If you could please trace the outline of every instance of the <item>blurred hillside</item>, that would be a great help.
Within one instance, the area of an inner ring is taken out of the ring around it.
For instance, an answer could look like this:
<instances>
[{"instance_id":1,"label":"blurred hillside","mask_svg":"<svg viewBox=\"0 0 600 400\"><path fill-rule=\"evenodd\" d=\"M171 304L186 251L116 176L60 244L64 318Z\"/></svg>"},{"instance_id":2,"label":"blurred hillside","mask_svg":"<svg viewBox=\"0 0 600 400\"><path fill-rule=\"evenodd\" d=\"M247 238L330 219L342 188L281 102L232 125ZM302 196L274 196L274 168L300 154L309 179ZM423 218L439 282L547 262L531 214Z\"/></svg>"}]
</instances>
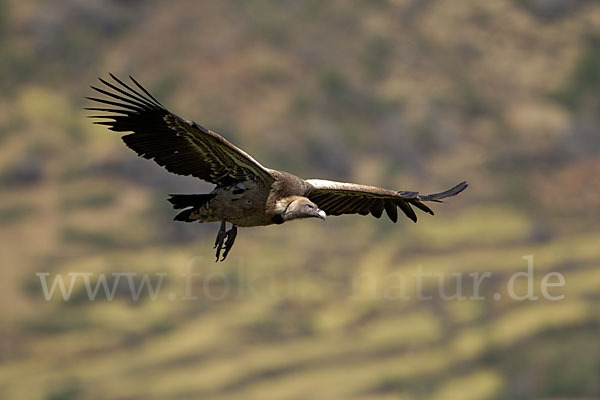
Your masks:
<instances>
[{"instance_id":1,"label":"blurred hillside","mask_svg":"<svg viewBox=\"0 0 600 400\"><path fill-rule=\"evenodd\" d=\"M0 399L303 399L307 398L450 399L600 398L600 229L600 2L580 0L497 0L214 1L61 0L57 1L0 0L0 253L2 257L0 301ZM406 190L437 191L467 179L469 190L446 204L435 205L436 216L419 215L419 224L354 217L329 218L326 224L304 221L275 227L242 229L227 264L213 264L211 245L218 226L175 223L166 195L209 191L211 186L190 178L175 176L128 150L117 136L85 119L89 85L111 73L136 76L166 107L225 136L267 166L310 177L346 180ZM511 274L527 267L522 257L531 254L540 273L559 271L565 276L564 300L527 302L501 301L388 301L357 277L364 273L376 279L379 294L388 276L399 273L409 278L418 265L429 272L494 272L494 278L481 287L489 295L504 287ZM118 292L114 301L87 301L81 281L75 287L75 299L45 301L36 272L168 273L160 297L134 302ZM202 297L194 301L180 300L185 290L181 274L189 264L201 275L193 288L223 293L223 280L206 278L213 272L239 287L255 278L256 293L240 298L235 290L217 301Z\"/></svg>"}]
</instances>

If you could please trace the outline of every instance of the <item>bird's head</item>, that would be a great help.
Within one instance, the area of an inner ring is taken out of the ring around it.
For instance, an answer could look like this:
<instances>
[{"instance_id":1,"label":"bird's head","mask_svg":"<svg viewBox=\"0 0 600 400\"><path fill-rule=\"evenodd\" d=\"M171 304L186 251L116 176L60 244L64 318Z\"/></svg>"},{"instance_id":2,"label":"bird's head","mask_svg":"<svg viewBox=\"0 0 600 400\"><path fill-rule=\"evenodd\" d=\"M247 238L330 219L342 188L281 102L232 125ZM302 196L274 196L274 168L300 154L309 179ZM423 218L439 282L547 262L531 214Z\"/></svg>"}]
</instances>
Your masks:
<instances>
[{"instance_id":1,"label":"bird's head","mask_svg":"<svg viewBox=\"0 0 600 400\"><path fill-rule=\"evenodd\" d=\"M294 219L315 217L324 220L326 219L326 213L320 209L312 202L308 198L304 197L294 197L289 203L281 215L283 221L286 221Z\"/></svg>"}]
</instances>

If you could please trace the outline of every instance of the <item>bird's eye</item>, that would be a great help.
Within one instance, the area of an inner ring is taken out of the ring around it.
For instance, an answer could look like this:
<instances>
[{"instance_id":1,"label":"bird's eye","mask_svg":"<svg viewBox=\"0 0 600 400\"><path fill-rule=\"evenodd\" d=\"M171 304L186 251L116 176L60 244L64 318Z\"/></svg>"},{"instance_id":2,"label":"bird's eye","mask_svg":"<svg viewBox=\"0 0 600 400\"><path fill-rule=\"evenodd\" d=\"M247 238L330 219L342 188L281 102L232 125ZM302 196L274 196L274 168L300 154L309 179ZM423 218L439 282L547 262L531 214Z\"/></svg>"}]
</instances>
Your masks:
<instances>
[{"instance_id":1,"label":"bird's eye","mask_svg":"<svg viewBox=\"0 0 600 400\"><path fill-rule=\"evenodd\" d=\"M313 208L313 206L309 204L306 204L305 207L311 209Z\"/></svg>"}]
</instances>

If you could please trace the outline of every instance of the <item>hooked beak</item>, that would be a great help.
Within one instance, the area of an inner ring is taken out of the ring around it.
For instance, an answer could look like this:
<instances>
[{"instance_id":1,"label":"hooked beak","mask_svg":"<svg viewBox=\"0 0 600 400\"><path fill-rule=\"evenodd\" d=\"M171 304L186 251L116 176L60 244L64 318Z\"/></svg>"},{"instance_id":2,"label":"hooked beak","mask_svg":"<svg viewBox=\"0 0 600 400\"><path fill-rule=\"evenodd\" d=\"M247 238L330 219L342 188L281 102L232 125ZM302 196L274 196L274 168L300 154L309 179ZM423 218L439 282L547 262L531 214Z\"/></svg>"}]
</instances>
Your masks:
<instances>
[{"instance_id":1,"label":"hooked beak","mask_svg":"<svg viewBox=\"0 0 600 400\"><path fill-rule=\"evenodd\" d=\"M325 220L326 220L326 214L323 210L319 209L317 209L317 214L320 219Z\"/></svg>"}]
</instances>

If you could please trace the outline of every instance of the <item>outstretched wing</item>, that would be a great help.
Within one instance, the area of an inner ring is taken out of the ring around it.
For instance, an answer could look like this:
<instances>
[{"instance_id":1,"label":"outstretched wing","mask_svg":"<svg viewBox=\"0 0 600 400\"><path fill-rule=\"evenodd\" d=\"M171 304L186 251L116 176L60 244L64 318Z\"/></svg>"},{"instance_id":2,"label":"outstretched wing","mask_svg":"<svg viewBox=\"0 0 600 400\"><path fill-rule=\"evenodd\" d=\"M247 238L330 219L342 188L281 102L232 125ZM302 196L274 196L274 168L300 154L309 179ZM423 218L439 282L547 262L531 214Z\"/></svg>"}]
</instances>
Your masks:
<instances>
[{"instance_id":1,"label":"outstretched wing","mask_svg":"<svg viewBox=\"0 0 600 400\"><path fill-rule=\"evenodd\" d=\"M306 196L329 215L356 214L366 215L370 213L377 218L380 218L384 210L394 223L398 220L397 206L409 218L416 223L417 217L411 205L433 216L433 211L422 202L427 201L439 202L444 198L454 196L462 192L468 185L465 181L448 190L440 193L428 195L421 195L417 192L401 191L390 190L376 187L316 179L305 180L311 187Z\"/></svg>"},{"instance_id":2,"label":"outstretched wing","mask_svg":"<svg viewBox=\"0 0 600 400\"><path fill-rule=\"evenodd\" d=\"M110 130L118 132L132 132L122 137L123 141L140 156L151 159L171 172L176 174L193 176L218 185L226 185L248 180L269 184L274 180L268 170L246 153L219 135L192 121L186 120L170 112L134 79L130 77L137 89L127 84L110 74L115 83L99 78L106 88L91 87L108 98L87 97L88 99L102 104L102 107L89 107L85 109L107 113L102 115L93 115L89 117L104 119L94 123L108 126Z\"/></svg>"}]
</instances>

